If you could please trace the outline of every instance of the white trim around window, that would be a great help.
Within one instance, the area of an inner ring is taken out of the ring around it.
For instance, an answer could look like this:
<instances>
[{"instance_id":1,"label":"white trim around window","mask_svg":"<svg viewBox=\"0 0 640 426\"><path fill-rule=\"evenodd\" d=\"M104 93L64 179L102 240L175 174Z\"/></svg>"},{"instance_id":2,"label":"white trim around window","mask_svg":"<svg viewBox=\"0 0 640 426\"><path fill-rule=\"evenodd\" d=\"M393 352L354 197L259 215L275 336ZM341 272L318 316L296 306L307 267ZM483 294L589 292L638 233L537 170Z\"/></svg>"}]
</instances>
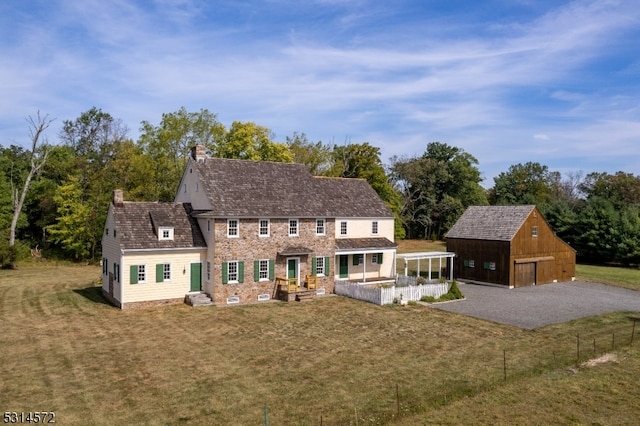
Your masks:
<instances>
[{"instance_id":1,"label":"white trim around window","mask_svg":"<svg viewBox=\"0 0 640 426\"><path fill-rule=\"evenodd\" d=\"M174 238L174 228L172 227L159 227L158 232L158 239L161 240L173 240Z\"/></svg>"},{"instance_id":2,"label":"white trim around window","mask_svg":"<svg viewBox=\"0 0 640 426\"><path fill-rule=\"evenodd\" d=\"M270 220L268 219L259 219L258 221L259 233L258 232L259 237L269 237L270 235Z\"/></svg>"},{"instance_id":3,"label":"white trim around window","mask_svg":"<svg viewBox=\"0 0 640 426\"><path fill-rule=\"evenodd\" d=\"M347 234L347 221L341 221L340 224L340 235L342 236L346 236Z\"/></svg>"},{"instance_id":4,"label":"white trim around window","mask_svg":"<svg viewBox=\"0 0 640 426\"><path fill-rule=\"evenodd\" d=\"M299 220L297 219L289 219L288 222L288 234L290 237L293 236L299 236Z\"/></svg>"},{"instance_id":5,"label":"white trim around window","mask_svg":"<svg viewBox=\"0 0 640 426\"><path fill-rule=\"evenodd\" d=\"M228 219L227 222L227 237L230 238L239 238L239 219Z\"/></svg>"},{"instance_id":6,"label":"white trim around window","mask_svg":"<svg viewBox=\"0 0 640 426\"><path fill-rule=\"evenodd\" d=\"M322 236L326 235L326 220L323 218L317 218L316 221L316 235L318 236Z\"/></svg>"}]
</instances>

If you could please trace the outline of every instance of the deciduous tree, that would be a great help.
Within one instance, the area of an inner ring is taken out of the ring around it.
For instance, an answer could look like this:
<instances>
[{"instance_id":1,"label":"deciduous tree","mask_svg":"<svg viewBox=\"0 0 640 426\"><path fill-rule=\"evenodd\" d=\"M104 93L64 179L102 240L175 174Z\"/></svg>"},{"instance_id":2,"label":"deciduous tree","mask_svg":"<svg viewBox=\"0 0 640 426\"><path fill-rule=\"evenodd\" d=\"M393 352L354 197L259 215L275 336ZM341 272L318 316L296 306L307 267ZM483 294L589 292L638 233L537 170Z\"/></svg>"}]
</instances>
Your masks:
<instances>
[{"instance_id":1,"label":"deciduous tree","mask_svg":"<svg viewBox=\"0 0 640 426\"><path fill-rule=\"evenodd\" d=\"M45 132L50 125L53 119L49 119L48 115L41 116L39 110L35 118L29 117L27 120L29 124L29 135L31 144L31 148L28 155L30 167L26 177L25 178L21 189L11 193L16 195L12 197L13 215L10 227L9 242L9 248L12 249L15 244L15 237L17 224L32 180L40 171L45 164L52 148L47 143ZM10 259L13 268L16 268L15 259Z\"/></svg>"}]
</instances>

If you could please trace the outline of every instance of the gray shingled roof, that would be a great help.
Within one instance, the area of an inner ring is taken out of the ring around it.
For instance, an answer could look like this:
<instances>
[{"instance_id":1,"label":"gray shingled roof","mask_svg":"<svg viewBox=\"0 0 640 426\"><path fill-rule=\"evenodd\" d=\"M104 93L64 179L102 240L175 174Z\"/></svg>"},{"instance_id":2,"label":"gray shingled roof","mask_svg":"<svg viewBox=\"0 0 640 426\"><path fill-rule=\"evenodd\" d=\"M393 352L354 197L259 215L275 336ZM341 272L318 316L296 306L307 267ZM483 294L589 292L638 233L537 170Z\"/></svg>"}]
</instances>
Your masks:
<instances>
[{"instance_id":1,"label":"gray shingled roof","mask_svg":"<svg viewBox=\"0 0 640 426\"><path fill-rule=\"evenodd\" d=\"M213 207L209 214L218 217L393 217L392 213L367 182L362 179L355 179L312 177L303 164L208 158L202 163L190 159L190 163L198 172L210 203Z\"/></svg>"},{"instance_id":2,"label":"gray shingled roof","mask_svg":"<svg viewBox=\"0 0 640 426\"><path fill-rule=\"evenodd\" d=\"M339 250L349 250L372 249L388 249L395 248L398 246L387 238L371 238L342 238L336 239L336 248Z\"/></svg>"},{"instance_id":3,"label":"gray shingled roof","mask_svg":"<svg viewBox=\"0 0 640 426\"><path fill-rule=\"evenodd\" d=\"M447 238L472 239L502 241L510 241L515 235L535 207L534 205L514 205L512 206L470 206L463 214L445 236Z\"/></svg>"},{"instance_id":4,"label":"gray shingled roof","mask_svg":"<svg viewBox=\"0 0 640 426\"><path fill-rule=\"evenodd\" d=\"M117 232L123 249L154 249L206 247L206 242L195 219L190 216L191 210L191 204L185 204L148 202L124 202L123 206L112 206ZM170 226L174 228L174 240L158 240L157 229L161 226Z\"/></svg>"}]
</instances>

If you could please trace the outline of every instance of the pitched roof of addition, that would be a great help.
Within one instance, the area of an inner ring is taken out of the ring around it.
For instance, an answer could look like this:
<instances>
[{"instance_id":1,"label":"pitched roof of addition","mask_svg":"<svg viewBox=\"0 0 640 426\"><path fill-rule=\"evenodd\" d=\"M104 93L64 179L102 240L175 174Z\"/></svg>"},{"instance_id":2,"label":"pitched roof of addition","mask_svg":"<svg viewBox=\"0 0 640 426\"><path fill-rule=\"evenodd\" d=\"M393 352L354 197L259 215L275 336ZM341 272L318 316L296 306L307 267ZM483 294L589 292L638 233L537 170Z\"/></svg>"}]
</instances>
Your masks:
<instances>
[{"instance_id":1,"label":"pitched roof of addition","mask_svg":"<svg viewBox=\"0 0 640 426\"><path fill-rule=\"evenodd\" d=\"M186 203L132 202L125 202L120 206L112 205L113 212L117 233L122 248L126 250L143 249L168 249L202 247L206 248L206 242L195 219L190 216L191 210L191 205ZM173 227L174 231L173 240L160 240L158 237L159 227Z\"/></svg>"},{"instance_id":2,"label":"pitched roof of addition","mask_svg":"<svg viewBox=\"0 0 640 426\"><path fill-rule=\"evenodd\" d=\"M366 180L360 179L313 177L303 164L214 158L207 158L202 161L189 160L197 170L212 209L208 214L218 217L393 217L392 213Z\"/></svg>"},{"instance_id":3,"label":"pitched roof of addition","mask_svg":"<svg viewBox=\"0 0 640 426\"><path fill-rule=\"evenodd\" d=\"M509 206L470 206L447 233L446 238L472 239L500 241L511 241L523 224L527 218L535 208L535 205L511 205Z\"/></svg>"}]
</instances>

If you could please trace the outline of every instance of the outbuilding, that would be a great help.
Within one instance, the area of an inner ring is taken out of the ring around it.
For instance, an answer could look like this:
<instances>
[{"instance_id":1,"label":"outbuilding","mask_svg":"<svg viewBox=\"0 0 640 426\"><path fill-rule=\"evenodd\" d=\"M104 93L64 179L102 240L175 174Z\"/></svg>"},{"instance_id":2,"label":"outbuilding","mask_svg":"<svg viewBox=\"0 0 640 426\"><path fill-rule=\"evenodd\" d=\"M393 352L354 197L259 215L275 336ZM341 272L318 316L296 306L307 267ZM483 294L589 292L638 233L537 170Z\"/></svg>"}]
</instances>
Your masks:
<instances>
[{"instance_id":1,"label":"outbuilding","mask_svg":"<svg viewBox=\"0 0 640 426\"><path fill-rule=\"evenodd\" d=\"M463 214L446 235L447 251L456 253L454 260L454 275L456 279L493 283L507 286L511 288L574 280L575 276L576 253L574 249L558 237L535 205L516 205L512 206L470 206Z\"/></svg>"}]
</instances>

